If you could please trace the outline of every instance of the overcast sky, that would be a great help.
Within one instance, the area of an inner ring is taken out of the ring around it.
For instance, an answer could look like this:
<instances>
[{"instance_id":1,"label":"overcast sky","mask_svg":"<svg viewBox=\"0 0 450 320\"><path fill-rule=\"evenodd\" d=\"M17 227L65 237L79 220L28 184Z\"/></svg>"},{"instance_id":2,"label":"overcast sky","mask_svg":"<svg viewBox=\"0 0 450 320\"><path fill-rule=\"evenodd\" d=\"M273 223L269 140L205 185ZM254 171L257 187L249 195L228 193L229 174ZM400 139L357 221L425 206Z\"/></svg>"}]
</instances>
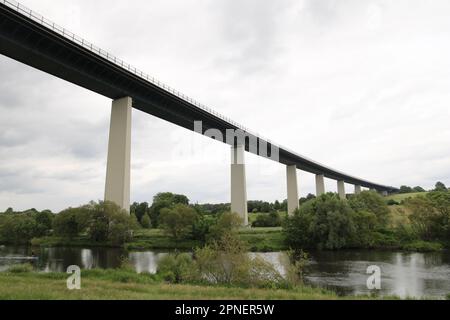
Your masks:
<instances>
[{"instance_id":1,"label":"overcast sky","mask_svg":"<svg viewBox=\"0 0 450 320\"><path fill-rule=\"evenodd\" d=\"M21 3L150 74L259 133L303 155L352 175L387 185L419 185L429 188L439 179L450 185L450 1L445 1L277 0L178 0L113 1L107 0L22 0ZM103 97L0 55L0 212L9 207L20 210L30 208L58 210L103 198L111 101ZM229 147L138 111L133 111L131 201L150 201L157 192L168 191L185 194L194 202L229 202L230 191ZM249 199L273 200L286 198L285 166L247 154L247 186ZM314 190L314 175L299 171L299 186L302 196ZM326 180L327 190L336 191L336 181Z\"/></svg>"}]
</instances>

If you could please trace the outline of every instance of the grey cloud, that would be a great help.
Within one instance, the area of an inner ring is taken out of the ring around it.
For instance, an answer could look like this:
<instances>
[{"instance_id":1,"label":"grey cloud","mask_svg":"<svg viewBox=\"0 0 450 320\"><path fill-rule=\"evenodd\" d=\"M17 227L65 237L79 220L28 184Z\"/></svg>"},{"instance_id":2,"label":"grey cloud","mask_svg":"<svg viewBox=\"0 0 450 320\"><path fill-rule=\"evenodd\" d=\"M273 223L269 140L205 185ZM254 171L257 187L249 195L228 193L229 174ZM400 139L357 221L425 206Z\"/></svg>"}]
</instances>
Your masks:
<instances>
[{"instance_id":1,"label":"grey cloud","mask_svg":"<svg viewBox=\"0 0 450 320\"><path fill-rule=\"evenodd\" d=\"M23 0L24 4L67 27L149 73L193 94L193 98L208 102L234 119L304 155L346 172L381 183L432 186L437 179L450 185L450 132L447 125L450 115L448 90L450 45L445 40L450 36L449 6L447 1L435 1L425 6L420 2L307 0L303 1L170 1L154 0L129 3L122 1ZM103 197L110 105L109 100L4 57L0 57L0 207L59 209ZM217 144L141 112L133 112L132 157L132 200L149 201L157 191L185 192L193 201L229 202L229 149L224 145ZM257 168L253 161L248 166L248 198L270 200L286 198L284 168L278 164L262 161ZM368 10L372 5L380 6L381 22L376 29L367 28ZM309 174L301 173L300 190L304 193L314 192L314 180ZM204 155L199 163L189 163L180 151L185 146L192 152ZM213 153L219 156L205 162ZM141 9L133 16L136 6Z\"/></svg>"}]
</instances>

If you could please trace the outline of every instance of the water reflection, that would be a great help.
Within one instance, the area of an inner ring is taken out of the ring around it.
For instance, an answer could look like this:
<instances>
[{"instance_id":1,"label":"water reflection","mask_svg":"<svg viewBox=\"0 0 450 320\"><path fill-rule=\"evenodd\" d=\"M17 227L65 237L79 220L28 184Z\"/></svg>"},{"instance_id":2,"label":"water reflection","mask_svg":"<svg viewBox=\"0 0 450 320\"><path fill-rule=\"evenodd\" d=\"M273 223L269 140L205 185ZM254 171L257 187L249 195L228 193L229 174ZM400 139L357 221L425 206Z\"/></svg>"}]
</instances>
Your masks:
<instances>
[{"instance_id":1,"label":"water reflection","mask_svg":"<svg viewBox=\"0 0 450 320\"><path fill-rule=\"evenodd\" d=\"M378 293L382 295L397 295L403 297L443 297L450 292L450 252L428 253L412 253L377 251L342 251L338 252L311 252L311 262L307 268L305 281L309 284L332 289L341 294L370 294L374 292L367 290L366 283L368 276L366 272L368 266L373 265L380 266L382 273L382 289ZM69 265L78 265L84 269L101 268L119 268L126 257L134 267L136 271L140 273L144 272L155 273L160 259L168 253L151 251L143 252L127 252L123 249L111 248L47 248L33 249L25 247L0 246L0 271L6 270L10 265L27 262L31 263L38 269L45 272L55 271L64 273ZM259 255L274 265L283 274L284 270L282 259L286 259L285 253L253 253L250 255Z\"/></svg>"}]
</instances>

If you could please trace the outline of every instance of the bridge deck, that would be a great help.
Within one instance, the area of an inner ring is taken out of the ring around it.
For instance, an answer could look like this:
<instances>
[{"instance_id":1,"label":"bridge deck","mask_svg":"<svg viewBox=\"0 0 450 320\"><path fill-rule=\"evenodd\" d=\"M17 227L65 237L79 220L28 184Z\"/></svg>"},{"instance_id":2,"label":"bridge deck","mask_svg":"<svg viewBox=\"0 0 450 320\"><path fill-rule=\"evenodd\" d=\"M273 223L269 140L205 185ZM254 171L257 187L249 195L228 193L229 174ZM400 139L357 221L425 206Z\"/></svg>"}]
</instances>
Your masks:
<instances>
[{"instance_id":1,"label":"bridge deck","mask_svg":"<svg viewBox=\"0 0 450 320\"><path fill-rule=\"evenodd\" d=\"M16 3L11 0L0 0L0 53L13 59L112 99L128 96L133 97L133 107L137 109L193 131L194 127L194 121L202 121L204 130L211 128L220 129L224 134L227 129L241 129L253 135L257 135L233 121L202 105L135 69L129 65L40 16L21 6L14 7ZM326 177L337 180L342 180L348 183L390 192L398 190L396 188L371 182L345 174L309 159L285 148L277 145L280 149L279 162L288 165L296 165L298 169L317 174L322 174ZM271 145L271 140L258 136L263 141ZM247 143L246 150L250 151Z\"/></svg>"}]
</instances>

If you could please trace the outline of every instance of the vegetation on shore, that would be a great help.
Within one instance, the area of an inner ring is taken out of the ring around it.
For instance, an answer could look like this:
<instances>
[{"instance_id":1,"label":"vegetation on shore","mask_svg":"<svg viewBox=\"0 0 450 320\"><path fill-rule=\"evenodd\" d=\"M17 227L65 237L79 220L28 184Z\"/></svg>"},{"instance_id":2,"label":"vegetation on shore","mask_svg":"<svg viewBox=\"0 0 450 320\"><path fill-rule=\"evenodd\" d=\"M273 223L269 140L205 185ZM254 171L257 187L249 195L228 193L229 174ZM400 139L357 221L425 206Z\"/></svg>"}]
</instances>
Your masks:
<instances>
[{"instance_id":1,"label":"vegetation on shore","mask_svg":"<svg viewBox=\"0 0 450 320\"><path fill-rule=\"evenodd\" d=\"M450 241L450 192L445 189L445 191L433 191L403 201L402 207L389 207L385 199L376 193L366 191L356 195L350 196L348 200L342 200L337 195L329 193L307 202L291 217L285 221L284 228L287 243L290 247L306 249L312 248L329 250L370 248L385 249L400 249L414 251L433 251L440 250L448 245Z\"/></svg>"},{"instance_id":2,"label":"vegetation on shore","mask_svg":"<svg viewBox=\"0 0 450 320\"><path fill-rule=\"evenodd\" d=\"M239 232L240 239L247 242L250 251L279 251L294 248L318 249L369 248L417 251L436 251L449 245L449 192L443 183L437 183L434 190L427 192L422 188L402 186L401 193L384 198L373 192L364 192L360 195L349 195L348 200L341 200L335 195L329 194L316 198L313 194L299 200L301 210L292 218L286 219L286 201L270 203L261 201L249 201L249 220L252 228L241 228ZM43 246L123 247L130 250L166 249L191 250L205 245L210 238L214 237L220 217L230 209L228 204L207 205L190 204L187 196L161 192L154 197L152 205L145 203L133 203L129 217L119 208L112 203L102 202L67 209L55 215L49 209L39 212L34 209L23 212L15 212L10 208L0 215L0 244L29 244Z\"/></svg>"}]
</instances>

